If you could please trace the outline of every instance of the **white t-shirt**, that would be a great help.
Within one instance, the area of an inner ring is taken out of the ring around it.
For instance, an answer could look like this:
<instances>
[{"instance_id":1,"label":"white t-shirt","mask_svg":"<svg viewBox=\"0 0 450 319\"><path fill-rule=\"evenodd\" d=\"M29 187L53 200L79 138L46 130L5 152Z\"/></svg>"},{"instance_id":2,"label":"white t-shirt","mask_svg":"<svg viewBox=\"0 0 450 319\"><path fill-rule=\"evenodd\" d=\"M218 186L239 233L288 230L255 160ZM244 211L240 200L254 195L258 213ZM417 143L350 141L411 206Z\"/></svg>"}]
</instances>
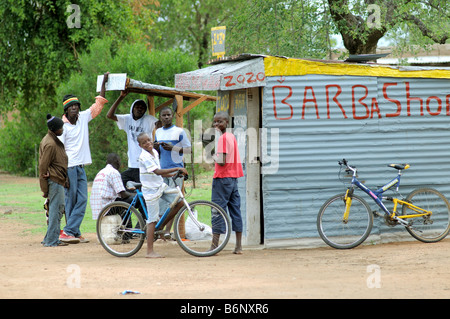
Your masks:
<instances>
[{"instance_id":1,"label":"white t-shirt","mask_svg":"<svg viewBox=\"0 0 450 319\"><path fill-rule=\"evenodd\" d=\"M163 178L153 172L157 169L161 169L158 152L153 149L153 154L150 154L147 150L142 149L139 158L139 162L140 178L142 185L142 192L146 200L150 200L155 198L161 195L164 190L168 186L163 182Z\"/></svg>"},{"instance_id":2,"label":"white t-shirt","mask_svg":"<svg viewBox=\"0 0 450 319\"><path fill-rule=\"evenodd\" d=\"M79 165L87 165L92 163L89 142L89 136L88 123L93 119L91 115L91 110L87 109L79 113L78 119L75 125L67 122L64 123L64 130L62 135L58 137L64 145L68 158L68 167L71 167Z\"/></svg>"},{"instance_id":3,"label":"white t-shirt","mask_svg":"<svg viewBox=\"0 0 450 319\"><path fill-rule=\"evenodd\" d=\"M128 151L127 153L128 157L128 168L139 168L139 156L142 150L139 145L137 141L137 137L140 133L145 132L150 136L153 136L153 131L157 120L154 116L147 114L137 120L133 120L132 110L136 101L131 105L130 114L116 115L117 119L117 124L119 129L123 130L127 133Z\"/></svg>"}]
</instances>

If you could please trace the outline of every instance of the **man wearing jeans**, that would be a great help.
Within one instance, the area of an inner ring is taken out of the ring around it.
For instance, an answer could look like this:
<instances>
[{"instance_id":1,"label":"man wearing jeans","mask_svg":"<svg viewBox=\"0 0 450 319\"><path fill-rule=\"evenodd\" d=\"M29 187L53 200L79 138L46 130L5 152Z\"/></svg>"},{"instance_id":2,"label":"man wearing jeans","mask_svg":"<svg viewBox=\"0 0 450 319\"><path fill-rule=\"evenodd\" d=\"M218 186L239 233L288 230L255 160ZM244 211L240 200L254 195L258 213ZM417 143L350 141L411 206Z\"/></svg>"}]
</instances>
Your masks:
<instances>
[{"instance_id":1,"label":"man wearing jeans","mask_svg":"<svg viewBox=\"0 0 450 319\"><path fill-rule=\"evenodd\" d=\"M64 132L59 138L63 142L68 158L68 168L69 188L65 190L65 210L67 223L62 232L60 238L66 242L72 243L83 242L88 242L88 240L81 236L80 226L84 217L86 208L88 195L87 188L87 179L84 166L92 163L89 144L89 134L88 123L101 113L105 103L109 102L105 98L105 85L108 79L109 73L105 73L102 84L100 95L96 97L96 102L88 109L82 112L80 103L77 97L73 95L66 95L63 99L64 113L63 117L64 125Z\"/></svg>"},{"instance_id":2,"label":"man wearing jeans","mask_svg":"<svg viewBox=\"0 0 450 319\"><path fill-rule=\"evenodd\" d=\"M60 230L60 221L64 211L64 188L67 182L67 169L68 159L62 143L57 137L63 134L63 120L48 114L47 119L48 133L42 140L39 147L39 177L40 187L43 193L43 197L48 199L48 226L46 234L42 243L46 247L51 247L63 245L68 245L59 240Z\"/></svg>"}]
</instances>

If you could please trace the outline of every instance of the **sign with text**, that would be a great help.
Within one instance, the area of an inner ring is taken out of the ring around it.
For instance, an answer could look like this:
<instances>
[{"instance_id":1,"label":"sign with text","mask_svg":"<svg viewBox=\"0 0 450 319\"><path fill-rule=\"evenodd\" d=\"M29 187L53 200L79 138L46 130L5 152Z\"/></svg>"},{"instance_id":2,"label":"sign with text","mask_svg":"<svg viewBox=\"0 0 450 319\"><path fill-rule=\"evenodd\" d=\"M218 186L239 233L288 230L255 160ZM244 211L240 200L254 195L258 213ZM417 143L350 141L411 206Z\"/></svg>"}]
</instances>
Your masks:
<instances>
[{"instance_id":1,"label":"sign with text","mask_svg":"<svg viewBox=\"0 0 450 319\"><path fill-rule=\"evenodd\" d=\"M212 54L213 56L222 57L225 55L225 43L226 27L224 26L219 26L221 27L217 27L211 28L211 36Z\"/></svg>"}]
</instances>

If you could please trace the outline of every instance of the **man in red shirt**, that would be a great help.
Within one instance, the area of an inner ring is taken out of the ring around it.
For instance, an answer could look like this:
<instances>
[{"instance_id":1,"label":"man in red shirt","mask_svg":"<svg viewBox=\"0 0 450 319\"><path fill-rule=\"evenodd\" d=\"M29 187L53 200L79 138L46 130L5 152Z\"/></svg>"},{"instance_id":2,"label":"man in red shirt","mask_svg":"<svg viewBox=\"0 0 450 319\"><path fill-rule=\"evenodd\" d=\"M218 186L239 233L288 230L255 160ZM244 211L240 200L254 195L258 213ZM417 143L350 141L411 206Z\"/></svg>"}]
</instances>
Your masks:
<instances>
[{"instance_id":1,"label":"man in red shirt","mask_svg":"<svg viewBox=\"0 0 450 319\"><path fill-rule=\"evenodd\" d=\"M237 178L244 176L237 143L235 136L227 129L229 121L229 115L225 112L218 112L214 117L213 125L216 130L220 131L221 135L218 141L216 153L213 157L215 164L215 171L213 176L211 200L220 206L229 213L232 221L232 229L236 234L236 245L233 253L238 254L242 254L242 247L241 242L243 226L240 208L240 198ZM219 228L213 227L213 238L212 245L217 246L220 234L225 232Z\"/></svg>"}]
</instances>

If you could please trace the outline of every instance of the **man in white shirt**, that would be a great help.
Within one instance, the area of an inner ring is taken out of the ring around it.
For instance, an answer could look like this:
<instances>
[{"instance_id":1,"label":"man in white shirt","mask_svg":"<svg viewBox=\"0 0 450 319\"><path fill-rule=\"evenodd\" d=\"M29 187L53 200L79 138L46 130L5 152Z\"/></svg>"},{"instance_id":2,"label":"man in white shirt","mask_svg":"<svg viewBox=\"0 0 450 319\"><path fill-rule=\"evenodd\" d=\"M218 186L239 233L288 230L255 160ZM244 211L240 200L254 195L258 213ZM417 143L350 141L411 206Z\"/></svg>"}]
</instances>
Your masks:
<instances>
[{"instance_id":1,"label":"man in white shirt","mask_svg":"<svg viewBox=\"0 0 450 319\"><path fill-rule=\"evenodd\" d=\"M148 110L146 103L142 100L135 100L131 105L129 114L115 114L118 106L128 94L126 90L121 92L121 94L117 100L111 107L107 114L107 118L117 122L118 128L125 131L127 135L128 149L127 156L128 154L128 169L121 173L124 186L129 181L140 182L139 169L139 157L141 150L137 141L137 136L141 133L146 132L149 136L153 136L153 132L157 119L153 116L149 114L145 114Z\"/></svg>"},{"instance_id":2,"label":"man in white shirt","mask_svg":"<svg viewBox=\"0 0 450 319\"><path fill-rule=\"evenodd\" d=\"M120 163L120 159L118 155L114 153L109 153L107 159L107 166L98 172L93 182L90 200L90 204L92 211L92 218L96 220L99 214L104 207L117 199L124 200L132 196L132 194L126 191L123 185L120 173L119 174Z\"/></svg>"},{"instance_id":3,"label":"man in white shirt","mask_svg":"<svg viewBox=\"0 0 450 319\"><path fill-rule=\"evenodd\" d=\"M64 114L62 118L64 125L64 133L58 137L64 145L68 158L68 175L70 187L65 189L65 211L67 223L62 232L60 238L65 241L74 243L79 242L88 242L88 240L81 236L80 226L84 217L88 198L87 179L84 166L92 163L89 142L89 132L88 123L101 113L105 103L109 102L105 98L105 87L109 73L107 72L104 76L101 88L100 95L96 97L96 101L89 109L82 111L80 102L76 96L72 95L66 95L63 99Z\"/></svg>"}]
</instances>

